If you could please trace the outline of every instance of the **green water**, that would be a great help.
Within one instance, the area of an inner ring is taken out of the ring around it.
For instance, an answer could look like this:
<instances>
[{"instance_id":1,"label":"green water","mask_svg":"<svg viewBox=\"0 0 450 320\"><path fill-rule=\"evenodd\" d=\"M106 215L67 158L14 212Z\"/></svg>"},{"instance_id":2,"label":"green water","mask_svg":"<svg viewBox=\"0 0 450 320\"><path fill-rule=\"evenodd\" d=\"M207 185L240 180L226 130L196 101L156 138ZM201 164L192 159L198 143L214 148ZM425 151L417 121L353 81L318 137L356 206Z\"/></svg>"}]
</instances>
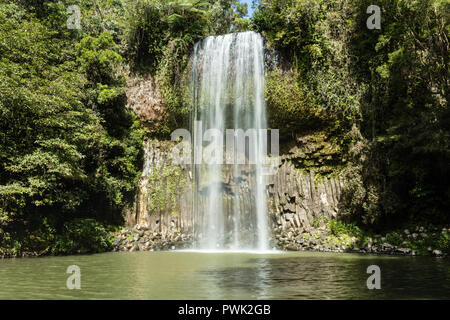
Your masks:
<instances>
[{"instance_id":1,"label":"green water","mask_svg":"<svg viewBox=\"0 0 450 320\"><path fill-rule=\"evenodd\" d=\"M112 253L78 256L14 259L0 260L0 299L433 299L450 299L450 260L424 257L386 257L351 254L301 253L259 254L241 253L152 252L135 252L133 253ZM68 265L78 265L81 271L81 290L70 290L66 288L66 280L70 275L65 273ZM367 290L366 281L369 276L366 272L368 265L378 265L381 270L381 290Z\"/></svg>"}]
</instances>

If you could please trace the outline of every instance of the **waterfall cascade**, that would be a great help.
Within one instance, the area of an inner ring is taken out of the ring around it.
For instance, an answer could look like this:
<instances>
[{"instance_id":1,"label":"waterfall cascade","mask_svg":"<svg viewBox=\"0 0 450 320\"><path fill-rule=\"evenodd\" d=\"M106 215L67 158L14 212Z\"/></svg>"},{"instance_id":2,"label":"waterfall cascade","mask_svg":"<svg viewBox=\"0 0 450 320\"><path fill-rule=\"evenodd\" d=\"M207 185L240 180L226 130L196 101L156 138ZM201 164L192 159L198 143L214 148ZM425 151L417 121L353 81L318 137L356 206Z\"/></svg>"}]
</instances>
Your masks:
<instances>
[{"instance_id":1,"label":"waterfall cascade","mask_svg":"<svg viewBox=\"0 0 450 320\"><path fill-rule=\"evenodd\" d=\"M193 103L192 126L194 148L193 153L195 160L193 206L195 217L194 231L197 249L224 250L269 250L269 234L266 192L266 177L263 171L263 159L266 155L267 135L263 129L267 128L266 110L264 96L264 48L262 36L254 32L243 32L210 37L196 43L194 47L192 74ZM245 162L239 161L243 156Z\"/></svg>"}]
</instances>

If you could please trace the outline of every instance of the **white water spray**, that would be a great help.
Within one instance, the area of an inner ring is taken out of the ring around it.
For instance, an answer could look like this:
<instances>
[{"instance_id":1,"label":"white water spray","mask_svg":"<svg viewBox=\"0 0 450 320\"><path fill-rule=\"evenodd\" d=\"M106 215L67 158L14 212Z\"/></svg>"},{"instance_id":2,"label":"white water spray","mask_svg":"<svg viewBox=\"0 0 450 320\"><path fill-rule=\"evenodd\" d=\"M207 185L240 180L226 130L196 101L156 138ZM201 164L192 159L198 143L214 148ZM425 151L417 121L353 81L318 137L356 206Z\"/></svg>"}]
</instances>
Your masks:
<instances>
[{"instance_id":1,"label":"white water spray","mask_svg":"<svg viewBox=\"0 0 450 320\"><path fill-rule=\"evenodd\" d=\"M223 35L216 37L209 37L195 44L192 70L194 104L192 122L202 121L202 128L192 128L194 146L206 135L208 137L208 129L217 129L224 133L226 129L242 129L244 133L248 129L256 129L257 135L248 138L247 146L237 145L237 138L231 154L236 159L240 150L245 150L245 157L255 159L255 164L239 164L236 160L233 165L221 164L204 164L195 166L194 175L195 186L194 195L194 205L197 245L197 249L220 250L269 250L268 218L266 196L266 177L263 173L263 159L266 155L267 147L267 136L262 129L267 129L266 109L264 95L264 49L262 36L253 32L246 32ZM210 144L203 144L203 150L194 147L194 158L202 157L206 154L223 157L222 151L223 137L210 136Z\"/></svg>"}]
</instances>

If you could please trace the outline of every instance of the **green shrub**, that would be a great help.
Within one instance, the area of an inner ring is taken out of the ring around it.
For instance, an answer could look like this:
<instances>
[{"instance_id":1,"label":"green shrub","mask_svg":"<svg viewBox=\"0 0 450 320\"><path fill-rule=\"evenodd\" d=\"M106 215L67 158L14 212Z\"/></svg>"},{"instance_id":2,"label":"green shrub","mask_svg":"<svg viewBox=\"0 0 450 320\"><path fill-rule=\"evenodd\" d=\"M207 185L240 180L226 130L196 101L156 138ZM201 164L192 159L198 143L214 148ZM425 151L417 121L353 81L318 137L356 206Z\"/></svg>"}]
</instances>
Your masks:
<instances>
[{"instance_id":1,"label":"green shrub","mask_svg":"<svg viewBox=\"0 0 450 320\"><path fill-rule=\"evenodd\" d=\"M437 245L438 249L445 253L450 254L450 234L447 230L447 232L442 232L438 241L437 240Z\"/></svg>"},{"instance_id":2,"label":"green shrub","mask_svg":"<svg viewBox=\"0 0 450 320\"><path fill-rule=\"evenodd\" d=\"M94 219L85 218L83 219L75 219L65 223L62 234L57 236L55 245L52 250L52 253L57 254L91 253L105 252L110 246L113 240L111 234L107 231L103 225Z\"/></svg>"},{"instance_id":3,"label":"green shrub","mask_svg":"<svg viewBox=\"0 0 450 320\"><path fill-rule=\"evenodd\" d=\"M330 231L333 235L338 236L346 234L352 236L358 237L362 235L362 231L361 230L356 224L352 223L346 223L336 220L331 220L328 222L328 226L330 230Z\"/></svg>"},{"instance_id":4,"label":"green shrub","mask_svg":"<svg viewBox=\"0 0 450 320\"><path fill-rule=\"evenodd\" d=\"M390 244L397 246L401 245L403 243L403 239L402 235L398 232L392 232L386 234L386 241Z\"/></svg>"},{"instance_id":5,"label":"green shrub","mask_svg":"<svg viewBox=\"0 0 450 320\"><path fill-rule=\"evenodd\" d=\"M314 100L305 88L297 71L287 72L283 72L279 69L268 73L265 92L270 123L270 127L279 129L281 138L286 138L291 137L293 133L323 126L323 125L329 118L324 109L314 103Z\"/></svg>"}]
</instances>

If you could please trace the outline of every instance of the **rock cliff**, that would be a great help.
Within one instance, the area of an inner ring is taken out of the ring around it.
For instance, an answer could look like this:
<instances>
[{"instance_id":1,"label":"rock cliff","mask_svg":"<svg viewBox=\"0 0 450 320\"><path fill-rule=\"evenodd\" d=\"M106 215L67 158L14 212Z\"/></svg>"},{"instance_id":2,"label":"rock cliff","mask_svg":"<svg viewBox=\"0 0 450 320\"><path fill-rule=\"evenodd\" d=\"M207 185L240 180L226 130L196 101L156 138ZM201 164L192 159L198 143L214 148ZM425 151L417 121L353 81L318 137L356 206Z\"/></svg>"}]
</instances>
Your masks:
<instances>
[{"instance_id":1,"label":"rock cliff","mask_svg":"<svg viewBox=\"0 0 450 320\"><path fill-rule=\"evenodd\" d=\"M138 226L147 229L150 234L157 233L161 239L173 240L178 235L183 234L192 236L195 231L195 224L193 211L192 170L191 166L174 164L172 158L172 150L175 146L174 142L168 141L149 140L144 143L145 159L143 174L139 182L135 205L125 216L128 227ZM343 183L339 176L331 177L324 177L317 175L312 171L304 171L294 165L299 161L292 155L282 156L279 168L274 175L269 176L266 188L269 201L268 206L272 232L271 240L273 247L286 248L286 242L280 242L279 238L291 238L315 228L328 219L337 217L339 213L338 205ZM234 186L225 176L224 183L228 186L225 190L224 198L231 207L233 199L232 194L236 193L244 195L251 186L251 181L245 181L238 186ZM245 196L239 197L245 208ZM247 175L242 174L244 180Z\"/></svg>"}]
</instances>

